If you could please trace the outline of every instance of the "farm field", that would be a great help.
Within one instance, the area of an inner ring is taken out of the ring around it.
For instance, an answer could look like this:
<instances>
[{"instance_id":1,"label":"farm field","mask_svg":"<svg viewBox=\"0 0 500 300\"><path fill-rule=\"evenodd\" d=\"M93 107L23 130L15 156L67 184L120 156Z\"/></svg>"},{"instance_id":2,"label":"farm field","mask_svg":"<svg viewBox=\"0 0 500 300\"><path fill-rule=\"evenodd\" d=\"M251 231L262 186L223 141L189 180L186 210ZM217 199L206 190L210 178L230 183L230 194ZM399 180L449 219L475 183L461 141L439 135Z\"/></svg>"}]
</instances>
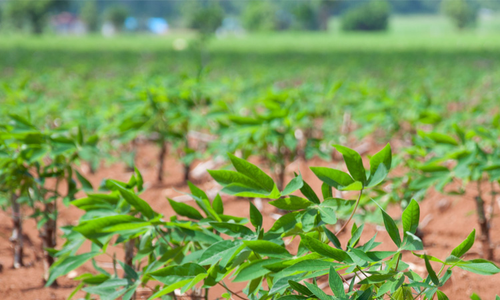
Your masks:
<instances>
[{"instance_id":1,"label":"farm field","mask_svg":"<svg viewBox=\"0 0 500 300\"><path fill-rule=\"evenodd\" d=\"M134 287L137 299L146 299L160 292L155 285L175 286L181 280L152 272L150 285L140 286L136 277L154 258L175 266L195 262L214 243L224 240L244 241L248 252L234 270L245 269L245 258L257 261L264 258L286 261L289 253L325 255L308 239L335 244L328 232L335 231L351 261L335 268L344 275L365 273L359 268L347 269L354 256L361 267L373 273L380 263L351 253L377 234L378 251L399 251L391 267L397 272L400 260L422 278L420 294L414 292L410 299L417 299L438 284L449 299L469 299L474 292L483 299L494 299L499 291L500 197L500 150L500 40L495 19L473 31L456 32L442 25L443 20L421 17L411 20L395 18L395 29L383 34L299 33L252 34L211 40L203 52L194 47L196 36L190 32L175 32L164 37L126 35L113 37L0 36L0 151L2 206L5 210L0 213L0 294L3 299L66 299L80 282L72 279L87 280L80 288L105 300L111 287L99 288L100 280L116 280L112 289ZM273 278L295 280L316 277L318 286L331 295L326 278L332 257L312 257L323 264L321 270L297 270L289 277L274 271L251 279L254 284L246 288L246 281L232 283L228 275L225 284L214 284L206 299L238 298L250 288L270 290L283 296L293 290L272 290ZM44 288L44 265L50 252L62 262L74 256L98 251L111 240L107 255L95 256L97 269L88 258L74 269L59 272L58 286ZM14 269L12 234L12 194L20 198L24 235L24 268ZM238 166L228 152L255 164L272 177L273 187L266 191L263 174L253 173L258 185L226 174ZM177 289L202 280L221 280L224 269L222 257L206 259L204 267L219 275L204 273L186 275ZM443 280L442 268L435 283L430 266L439 271L437 258L444 260L451 252L463 254L445 261L455 263L451 279ZM103 216L126 220L92 232L73 230ZM401 212L416 205L420 205L420 227L407 230ZM56 244L47 246L47 227L53 215L57 216ZM130 271L126 262L113 269L113 261L130 257L124 247L141 258L128 263L137 269ZM333 220L312 206L323 203L335 203ZM453 250L469 236L475 228L475 244L464 252ZM279 244L278 255L256 246L257 239ZM459 268L461 256L464 261L486 258L497 265L487 263ZM202 298L201 294L173 294L173 290L162 297L172 299ZM396 233L379 209L387 211L403 231ZM148 216L149 210L126 193L139 194L155 213ZM282 216L292 216L294 226L274 224ZM262 225L257 227L256 212L249 213L250 202L260 212ZM200 207L202 216L180 205L172 201ZM363 157L360 172L356 154L336 144L353 149ZM354 242L352 237L363 223L363 235ZM315 167L326 167L344 172L340 175ZM127 279L120 282L109 274L114 272ZM98 199L98 206L77 199ZM302 180L310 185L315 196L305 190ZM377 153L385 156L374 169ZM92 196L99 189L110 196ZM85 298L85 291L79 290L75 297ZM387 276L383 283L400 280ZM42 251L52 246L61 251ZM226 247L237 251L238 243ZM167 250L181 249L172 256ZM490 240L483 238L487 227ZM429 256L416 257L411 251ZM390 299L382 293L377 299ZM155 220L158 212L164 220ZM426 251L420 250L419 238Z\"/></svg>"}]
</instances>

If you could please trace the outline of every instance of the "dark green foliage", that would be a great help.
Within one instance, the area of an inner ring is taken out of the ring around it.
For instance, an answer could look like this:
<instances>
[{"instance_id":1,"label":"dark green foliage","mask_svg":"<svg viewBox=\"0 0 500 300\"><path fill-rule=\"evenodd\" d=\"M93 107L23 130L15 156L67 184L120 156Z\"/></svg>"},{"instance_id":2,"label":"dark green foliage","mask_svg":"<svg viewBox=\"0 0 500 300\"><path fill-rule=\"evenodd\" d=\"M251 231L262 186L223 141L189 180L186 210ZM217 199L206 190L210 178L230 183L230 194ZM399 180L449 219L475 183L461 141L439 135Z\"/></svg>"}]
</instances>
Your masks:
<instances>
[{"instance_id":1,"label":"dark green foliage","mask_svg":"<svg viewBox=\"0 0 500 300\"><path fill-rule=\"evenodd\" d=\"M49 253L56 247L58 208L60 201L66 205L73 201L78 189L75 177L86 192L92 192L93 188L89 181L73 168L74 164L79 160L79 152L95 146L95 137L85 137L81 128L74 129L70 128L40 129L33 125L29 117L11 114L9 117L11 122L0 124L0 202L3 207L10 206L14 225L12 240L14 251L14 268L22 267L23 240L22 225L23 214L30 210L30 217L36 221L42 242L44 257L44 266L50 267L54 263L54 259ZM49 286L56 278L49 278L48 268L45 269L44 279ZM61 188L64 184L65 188Z\"/></svg>"},{"instance_id":2,"label":"dark green foliage","mask_svg":"<svg viewBox=\"0 0 500 300\"><path fill-rule=\"evenodd\" d=\"M96 0L87 0L82 4L80 15L84 23L86 24L87 28L90 32L94 32L98 31L99 21L99 13Z\"/></svg>"},{"instance_id":3,"label":"dark green foliage","mask_svg":"<svg viewBox=\"0 0 500 300\"><path fill-rule=\"evenodd\" d=\"M21 29L26 23L28 24L30 29L33 34L42 34L47 22L48 15L52 10L62 8L68 3L68 0L39 0L35 1L27 0L9 0L2 6L2 10L4 22L9 22L16 27Z\"/></svg>"},{"instance_id":4,"label":"dark green foliage","mask_svg":"<svg viewBox=\"0 0 500 300\"><path fill-rule=\"evenodd\" d=\"M294 24L292 28L302 30L318 30L320 27L318 12L318 9L310 2L301 2L296 6L294 7L292 11L294 18Z\"/></svg>"},{"instance_id":5,"label":"dark green foliage","mask_svg":"<svg viewBox=\"0 0 500 300\"><path fill-rule=\"evenodd\" d=\"M490 206L494 202L494 198L497 193L496 183L500 178L500 153L498 149L498 140L497 135L500 127L496 116L492 123L467 129L455 124L446 133L438 132L428 132L420 131L415 139L415 145L412 149L413 152L421 152L415 158L416 172L412 175L414 179L408 187L414 190L422 189L426 190L433 185L439 192L455 195L461 195L465 193L465 188L468 183L473 183L476 194L474 198L476 203L476 212L480 229L483 252L483 258L492 259L494 254L490 239L490 224L494 215L487 215L485 205L488 196L482 187L484 181L489 181L491 192ZM459 249L455 249L453 254L461 257L464 253ZM462 184L450 190L445 188L457 182ZM471 246L463 245L462 247L466 249Z\"/></svg>"},{"instance_id":6,"label":"dark green foliage","mask_svg":"<svg viewBox=\"0 0 500 300\"><path fill-rule=\"evenodd\" d=\"M362 4L349 10L342 15L342 21L341 25L343 30L348 31L385 31L388 27L391 10L389 3L384 0L380 1L376 0L371 0L370 2Z\"/></svg>"},{"instance_id":7,"label":"dark green foliage","mask_svg":"<svg viewBox=\"0 0 500 300\"><path fill-rule=\"evenodd\" d=\"M478 4L470 0L443 0L441 5L443 13L450 18L450 19L458 29L462 29L473 26L476 24L478 13L479 8Z\"/></svg>"},{"instance_id":8,"label":"dark green foliage","mask_svg":"<svg viewBox=\"0 0 500 300\"><path fill-rule=\"evenodd\" d=\"M413 201L404 213L405 238L402 243L396 222L382 210L387 231L397 246L391 251L377 251L374 239L359 246L364 226L353 225L348 245L342 249L337 237L325 227L334 224L338 201L346 202L356 212L357 202L321 197L320 203L311 202L298 196L285 196L275 189L276 184L258 167L242 159L230 157L235 171L211 171L214 178L226 189L242 191L240 195L271 199L270 204L290 210L269 228L262 227L262 216L256 207L250 204L250 227L247 219L223 215L218 195L212 202L203 191L190 184L191 194L197 207L170 201L178 215L167 218L149 211L136 195L141 192L135 187L139 174L134 174L129 183L117 183L109 180L103 185L110 189L109 194L89 195L98 205L92 206L90 201L76 200L74 205L86 211L78 226L65 228L66 246L53 254L59 259L51 269L51 280L64 274L99 255L112 255L112 247L133 241L135 256L129 266L114 258L113 265L119 264L126 270L124 274L110 274L100 268L95 268L99 275L84 274L75 279L81 283L75 290L83 289L88 295L103 295L128 299L140 287L153 280L161 283L152 289L151 300L168 294L179 288L183 293L201 285L206 292L215 285L226 287L227 281L246 282L247 286L237 296L249 299L269 299L302 300L310 299L375 300L388 296L393 299L411 299L418 294L424 299L433 299L437 293L438 299L446 299L446 295L438 290L446 283L455 268L486 275L500 273L500 268L486 260L463 260L451 254L444 262L432 256L416 254L428 270L428 277L422 278L402 260L402 253L411 250L424 250L421 241L414 234L419 221L419 206ZM360 179L357 173L362 167L358 162L358 154L351 149L338 147L345 156L349 169L356 174L345 174ZM384 159L374 159L372 169L388 171L391 159L387 146L378 156ZM366 275L360 282L362 289L345 288L346 276L354 273ZM462 256L469 250L474 240L472 234L451 253ZM74 256L86 239L92 241L92 251ZM299 176L287 185L292 192L306 185ZM297 253L284 245L289 238L301 239ZM327 276L330 290L326 292L318 286L316 278ZM430 260L442 265L438 273L432 268ZM220 296L228 298L234 292L228 289L226 293ZM360 182L362 194L365 184ZM409 240L408 235L412 237L411 248ZM263 191L272 191L267 196ZM329 245L331 240L335 247Z\"/></svg>"},{"instance_id":9,"label":"dark green foliage","mask_svg":"<svg viewBox=\"0 0 500 300\"><path fill-rule=\"evenodd\" d=\"M119 31L122 30L125 21L129 14L129 11L127 7L123 5L117 4L113 4L105 9L104 14L104 19L112 24L115 28L115 29Z\"/></svg>"},{"instance_id":10,"label":"dark green foliage","mask_svg":"<svg viewBox=\"0 0 500 300\"><path fill-rule=\"evenodd\" d=\"M185 14L187 19L187 23L188 27L196 30L204 35L210 34L214 34L216 30L222 23L224 16L224 10L216 3L210 3L206 5L192 3L188 3L189 8Z\"/></svg>"},{"instance_id":11,"label":"dark green foliage","mask_svg":"<svg viewBox=\"0 0 500 300\"><path fill-rule=\"evenodd\" d=\"M244 10L242 16L242 23L245 29L252 31L271 31L277 29L277 9L274 5L272 1L266 0L261 1L249 1Z\"/></svg>"}]
</instances>

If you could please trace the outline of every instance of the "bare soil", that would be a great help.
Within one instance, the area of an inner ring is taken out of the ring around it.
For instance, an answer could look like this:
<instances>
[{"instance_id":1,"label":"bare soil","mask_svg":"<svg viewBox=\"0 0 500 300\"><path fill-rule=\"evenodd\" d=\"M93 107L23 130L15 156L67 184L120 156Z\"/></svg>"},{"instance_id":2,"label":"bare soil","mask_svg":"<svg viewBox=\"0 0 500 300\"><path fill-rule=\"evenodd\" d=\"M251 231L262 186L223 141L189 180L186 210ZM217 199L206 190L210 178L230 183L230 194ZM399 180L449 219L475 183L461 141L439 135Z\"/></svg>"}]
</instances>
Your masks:
<instances>
[{"instance_id":1,"label":"bare soil","mask_svg":"<svg viewBox=\"0 0 500 300\"><path fill-rule=\"evenodd\" d=\"M92 272L92 267L85 265L69 276L58 279L58 288L44 288L42 279L43 265L41 258L41 243L34 220L26 219L24 223L25 243L25 267L20 269L12 269L12 250L9 240L12 226L9 213L1 211L0 216L0 263L3 267L0 273L0 299L5 300L30 299L37 300L66 299L77 284L70 278L86 272ZM455 247L474 229L479 230L475 214L475 189L470 188L465 195L451 197L430 191L421 204L421 222L428 223L423 229L425 246L427 253L445 259ZM175 157L168 157L164 171L164 182L160 184L156 183L156 160L158 149L153 145L142 145L139 149L136 162L144 177L147 189L142 196L156 210L168 217L173 213L165 197L182 199L182 191L188 191L187 187L183 182L183 167ZM456 268L452 278L444 289L451 300L468 299L473 292L481 296L483 300L494 299L496 294L500 294L500 274L492 276L483 276L465 272ZM132 173L126 173L124 164L115 164L110 166L103 166L94 174L88 173L88 168L82 167L82 171L96 188L105 177L120 180L128 180ZM300 170L305 179L316 191L320 191L320 182L308 168L308 166L325 166L340 167L339 162L325 162L318 159L314 159L305 163L295 163L286 170L289 177L295 171ZM385 246L379 250L391 250L392 242L382 226L366 224L361 243L366 242L378 231L378 240ZM226 214L248 216L248 201L225 196L223 198ZM74 207L65 207L61 205L58 226L75 224L83 213ZM500 263L500 252L498 248L500 241L500 218L495 218L491 228L491 239L495 244L496 264ZM278 211L264 201L262 212L264 219L264 228L270 228ZM410 253L405 253L404 260L415 263L414 269L422 275L426 275L425 266ZM196 184L205 191L215 190L220 187L206 176ZM466 259L479 258L481 252L479 240L476 242ZM217 299L225 290L218 286L210 291L210 299ZM394 207L388 212L394 217L399 217L401 213L400 208ZM138 299L145 299L151 294L146 289L138 293ZM241 284L229 285L233 291L240 291L245 287ZM341 236L341 240L347 240L347 229ZM499 205L495 205L495 210L500 211ZM58 245L63 244L60 238ZM76 297L84 295L80 292ZM488 190L486 184L483 189ZM104 267L106 262L102 261Z\"/></svg>"}]
</instances>

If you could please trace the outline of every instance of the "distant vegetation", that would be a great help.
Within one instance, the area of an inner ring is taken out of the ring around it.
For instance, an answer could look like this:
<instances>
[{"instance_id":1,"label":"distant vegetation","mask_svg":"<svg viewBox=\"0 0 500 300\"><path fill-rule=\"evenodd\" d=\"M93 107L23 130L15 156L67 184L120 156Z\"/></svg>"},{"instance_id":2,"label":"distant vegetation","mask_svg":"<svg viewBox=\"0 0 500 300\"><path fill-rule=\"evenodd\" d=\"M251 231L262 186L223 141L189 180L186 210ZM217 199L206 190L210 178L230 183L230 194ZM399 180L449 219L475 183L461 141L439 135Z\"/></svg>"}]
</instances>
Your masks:
<instances>
[{"instance_id":1,"label":"distant vegetation","mask_svg":"<svg viewBox=\"0 0 500 300\"><path fill-rule=\"evenodd\" d=\"M388 2L383 0L373 0L358 7L353 8L346 12L342 19L342 30L375 31L387 30L390 13L390 6Z\"/></svg>"},{"instance_id":2,"label":"distant vegetation","mask_svg":"<svg viewBox=\"0 0 500 300\"><path fill-rule=\"evenodd\" d=\"M153 1L125 0L121 1L87 0L83 1L69 0L60 1L48 0L33 1L15 0L7 0L0 3L2 14L0 27L6 30L27 30L39 35L48 27L50 17L63 12L68 12L81 17L88 31L93 32L106 22L110 22L119 31L127 17L133 17L138 20L145 20L150 17L164 17L172 28L190 28L198 30L215 32L225 18L231 18L246 30L251 31L302 30L329 30L329 19L341 17L344 21L342 27L347 30L385 30L391 14L446 14L451 20L452 24L460 29L474 25L480 8L496 10L500 7L496 1L474 0L424 0L402 1L394 0L380 1L364 0L358 1L336 0L303 0L297 1L277 0L273 1L269 0L256 1L248 0L227 0L217 1L213 0L179 1Z\"/></svg>"}]
</instances>

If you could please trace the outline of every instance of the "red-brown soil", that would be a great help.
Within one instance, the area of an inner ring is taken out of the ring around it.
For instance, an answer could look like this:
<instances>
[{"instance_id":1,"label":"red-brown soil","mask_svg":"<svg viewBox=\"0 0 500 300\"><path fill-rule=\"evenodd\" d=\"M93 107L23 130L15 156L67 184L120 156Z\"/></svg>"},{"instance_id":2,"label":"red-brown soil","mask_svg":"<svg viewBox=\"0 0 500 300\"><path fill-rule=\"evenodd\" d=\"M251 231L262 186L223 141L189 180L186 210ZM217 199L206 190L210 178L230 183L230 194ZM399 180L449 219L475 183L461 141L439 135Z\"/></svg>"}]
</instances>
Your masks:
<instances>
[{"instance_id":1,"label":"red-brown soil","mask_svg":"<svg viewBox=\"0 0 500 300\"><path fill-rule=\"evenodd\" d=\"M66 299L77 284L66 276L58 279L59 288L44 288L42 280L43 268L41 258L41 242L33 220L25 219L24 230L26 237L24 262L27 266L17 270L12 268L12 251L9 241L11 230L10 216L8 212L0 212L0 264L4 265L0 277L0 300L31 299L35 300ZM471 189L465 195L456 197L444 196L433 191L429 192L421 204L421 221L428 220L427 224L424 228L424 242L427 253L444 259L474 228L479 229L476 221L474 197L475 189ZM187 187L183 184L183 166L173 157L169 157L165 165L165 178L163 184L157 184L155 166L157 149L151 145L144 145L139 148L136 162L144 177L147 189L142 196L156 210L168 217L172 212L166 199L182 195L179 191L187 191ZM468 299L473 292L481 296L483 300L494 299L495 295L500 293L500 274L493 276L483 276L465 272L456 267L452 278L443 289L452 300ZM127 181L132 173L126 173L124 164L116 164L109 166L102 166L94 175L82 170L94 186L98 186L102 179L109 178ZM306 163L296 164L290 168L289 173L298 169L317 192L320 187L320 181L308 170L308 166L342 166L337 162L326 162L315 159ZM382 250L390 250L393 244L386 232L378 225L366 224L361 243L367 241L378 231L378 241L383 242ZM225 212L229 214L248 217L248 201L223 196ZM75 224L83 213L74 207L60 207L59 225ZM497 247L500 242L500 218L495 218L491 228L492 240L495 244L496 263L500 263L500 252ZM262 212L264 216L264 228L269 228L274 221L271 216L277 211L265 202ZM406 261L416 263L416 271L425 276L425 268L421 261L415 259L410 252L403 256ZM217 184L207 177L196 184L206 191L218 188ZM478 258L481 252L478 239L467 258ZM217 286L210 292L210 299L215 299L224 292L223 288ZM82 266L77 273L92 272L92 266ZM399 217L400 209L395 207L389 211L393 217ZM150 294L146 290L139 293L139 299L146 299ZM234 291L239 291L245 286L239 285L230 285ZM345 241L348 235L344 233L340 238ZM495 211L500 211L498 204ZM63 240L58 240L60 246ZM83 296L82 292L76 296Z\"/></svg>"}]
</instances>

